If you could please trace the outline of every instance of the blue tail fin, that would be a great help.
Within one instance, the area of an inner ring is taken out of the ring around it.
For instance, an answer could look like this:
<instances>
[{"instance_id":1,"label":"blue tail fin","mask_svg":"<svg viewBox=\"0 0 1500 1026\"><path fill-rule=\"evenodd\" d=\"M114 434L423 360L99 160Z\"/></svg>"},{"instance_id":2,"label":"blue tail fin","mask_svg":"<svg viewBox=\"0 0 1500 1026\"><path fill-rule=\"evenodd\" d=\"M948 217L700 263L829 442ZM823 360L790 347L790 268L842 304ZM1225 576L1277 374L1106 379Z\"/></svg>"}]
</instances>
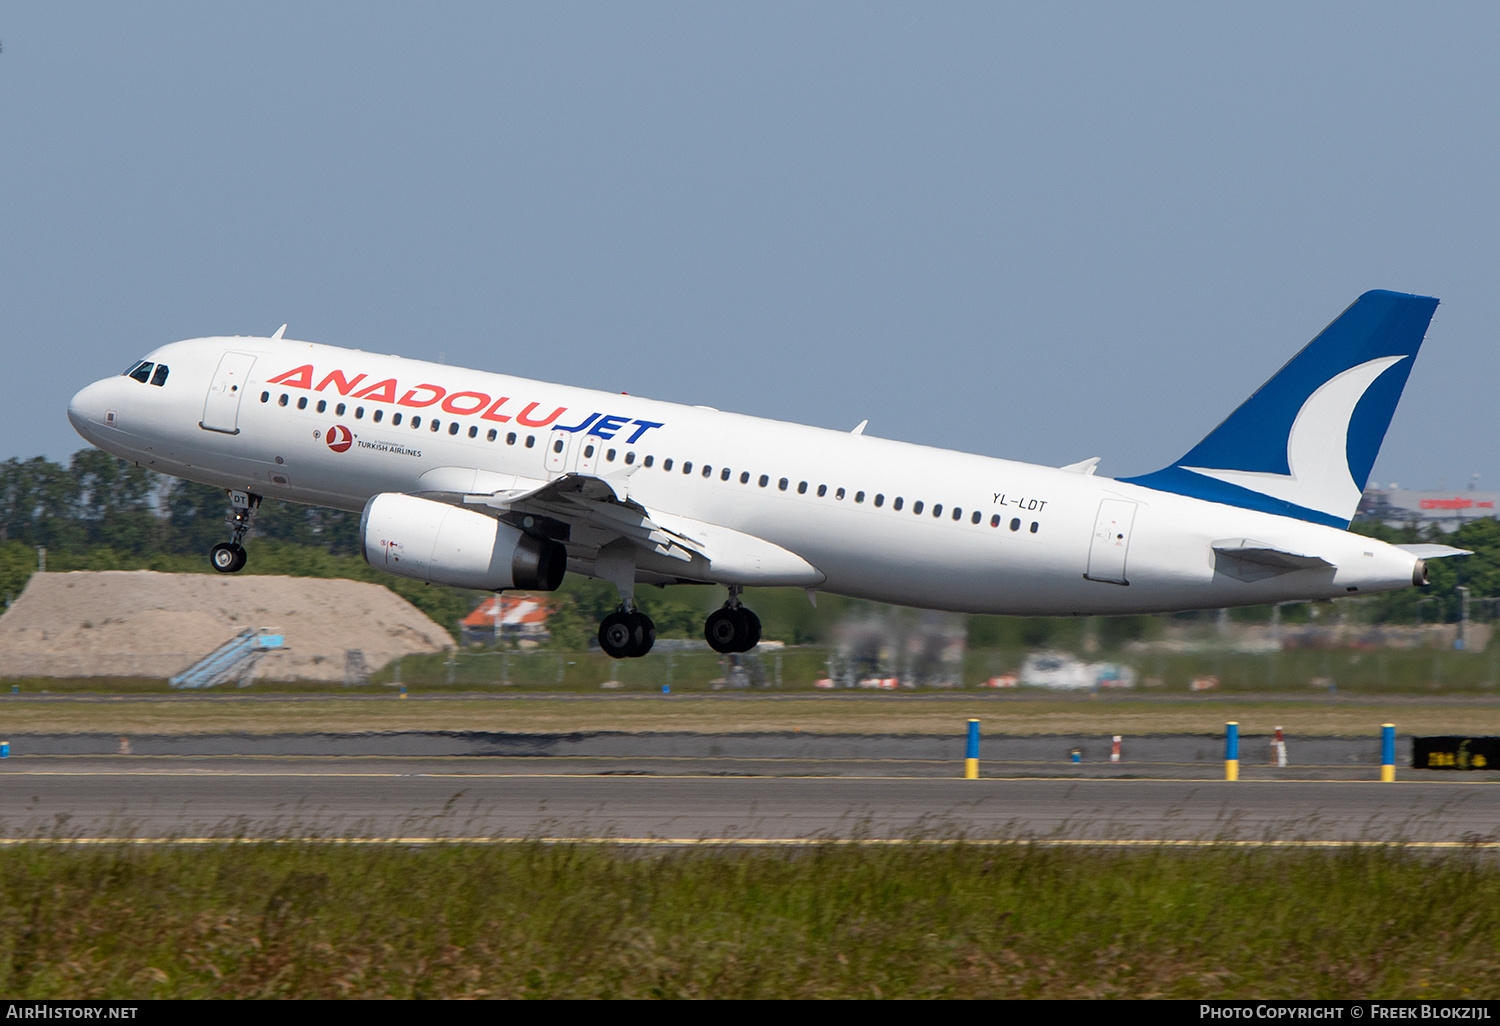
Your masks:
<instances>
[{"instance_id":1,"label":"blue tail fin","mask_svg":"<svg viewBox=\"0 0 1500 1026\"><path fill-rule=\"evenodd\" d=\"M1124 481L1150 488L1339 527L1348 527L1439 300L1385 291L1366 292L1184 457L1162 470Z\"/></svg>"}]
</instances>

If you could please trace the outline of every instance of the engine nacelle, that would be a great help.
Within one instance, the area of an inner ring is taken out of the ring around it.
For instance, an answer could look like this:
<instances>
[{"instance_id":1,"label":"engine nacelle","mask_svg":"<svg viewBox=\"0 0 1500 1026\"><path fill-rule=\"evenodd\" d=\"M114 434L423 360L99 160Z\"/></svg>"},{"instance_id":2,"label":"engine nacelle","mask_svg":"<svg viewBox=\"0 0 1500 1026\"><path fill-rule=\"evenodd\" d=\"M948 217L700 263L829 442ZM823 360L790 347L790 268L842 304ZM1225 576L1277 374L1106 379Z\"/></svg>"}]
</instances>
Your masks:
<instances>
[{"instance_id":1,"label":"engine nacelle","mask_svg":"<svg viewBox=\"0 0 1500 1026\"><path fill-rule=\"evenodd\" d=\"M532 536L486 515L452 505L399 493L380 493L370 499L363 510L360 527L365 559L372 567L412 579L467 588L495 591L514 588L552 591L561 584L568 560L565 548L556 541Z\"/></svg>"}]
</instances>

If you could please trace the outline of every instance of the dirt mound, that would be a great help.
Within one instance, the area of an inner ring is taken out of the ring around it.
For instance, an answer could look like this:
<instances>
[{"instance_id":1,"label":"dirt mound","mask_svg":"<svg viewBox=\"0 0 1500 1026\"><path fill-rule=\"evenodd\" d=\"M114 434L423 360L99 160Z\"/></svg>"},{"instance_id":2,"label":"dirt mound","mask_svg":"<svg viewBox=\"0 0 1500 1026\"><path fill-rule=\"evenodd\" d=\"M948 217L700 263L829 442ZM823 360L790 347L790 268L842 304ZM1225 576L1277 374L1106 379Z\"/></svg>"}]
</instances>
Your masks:
<instances>
[{"instance_id":1,"label":"dirt mound","mask_svg":"<svg viewBox=\"0 0 1500 1026\"><path fill-rule=\"evenodd\" d=\"M266 653L255 670L257 679L343 680L348 652L358 649L371 672L404 655L435 652L454 647L450 634L409 603L380 585L352 581L276 576L217 576L133 571L35 573L22 594L0 620L0 676L120 676L167 677L178 673L249 627L284 635L287 650Z\"/></svg>"}]
</instances>

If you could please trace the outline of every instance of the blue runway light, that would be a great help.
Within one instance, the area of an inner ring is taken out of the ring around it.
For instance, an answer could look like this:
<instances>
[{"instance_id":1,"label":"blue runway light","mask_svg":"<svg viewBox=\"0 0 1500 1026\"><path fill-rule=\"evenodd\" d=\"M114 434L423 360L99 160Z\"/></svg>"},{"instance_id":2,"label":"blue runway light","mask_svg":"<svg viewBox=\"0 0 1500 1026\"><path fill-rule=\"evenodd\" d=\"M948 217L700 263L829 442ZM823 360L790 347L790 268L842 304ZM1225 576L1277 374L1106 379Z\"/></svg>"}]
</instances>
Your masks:
<instances>
[{"instance_id":1,"label":"blue runway light","mask_svg":"<svg viewBox=\"0 0 1500 1026\"><path fill-rule=\"evenodd\" d=\"M978 779L979 734L980 720L970 718L968 723L965 768L964 779Z\"/></svg>"},{"instance_id":2,"label":"blue runway light","mask_svg":"<svg viewBox=\"0 0 1500 1026\"><path fill-rule=\"evenodd\" d=\"M1238 723L1233 721L1226 724L1225 777L1226 781L1237 781L1239 772L1238 747L1239 749Z\"/></svg>"}]
</instances>

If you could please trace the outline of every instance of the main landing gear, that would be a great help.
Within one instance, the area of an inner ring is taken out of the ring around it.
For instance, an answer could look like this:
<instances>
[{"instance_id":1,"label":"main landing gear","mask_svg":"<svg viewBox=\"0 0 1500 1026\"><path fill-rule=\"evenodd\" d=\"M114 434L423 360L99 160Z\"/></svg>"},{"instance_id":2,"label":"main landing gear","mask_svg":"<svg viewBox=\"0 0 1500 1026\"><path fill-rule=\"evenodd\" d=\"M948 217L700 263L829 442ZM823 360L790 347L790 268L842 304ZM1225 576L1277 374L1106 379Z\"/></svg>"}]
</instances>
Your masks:
<instances>
[{"instance_id":1,"label":"main landing gear","mask_svg":"<svg viewBox=\"0 0 1500 1026\"><path fill-rule=\"evenodd\" d=\"M724 607L709 615L705 624L705 638L712 649L723 654L742 653L750 651L758 644L761 636L761 624L759 618L750 610L740 604L738 587L730 587L730 596Z\"/></svg>"},{"instance_id":2,"label":"main landing gear","mask_svg":"<svg viewBox=\"0 0 1500 1026\"><path fill-rule=\"evenodd\" d=\"M605 618L601 623L598 634L598 638L601 649L612 658L630 658L644 656L652 649L655 639L655 627L650 618L635 608L632 602Z\"/></svg>"},{"instance_id":3,"label":"main landing gear","mask_svg":"<svg viewBox=\"0 0 1500 1026\"><path fill-rule=\"evenodd\" d=\"M230 490L231 510L225 522L231 527L231 542L215 544L210 553L211 564L219 573L233 573L243 569L247 562L247 556L242 541L250 528L253 517L261 502L261 496L234 490Z\"/></svg>"}]
</instances>

